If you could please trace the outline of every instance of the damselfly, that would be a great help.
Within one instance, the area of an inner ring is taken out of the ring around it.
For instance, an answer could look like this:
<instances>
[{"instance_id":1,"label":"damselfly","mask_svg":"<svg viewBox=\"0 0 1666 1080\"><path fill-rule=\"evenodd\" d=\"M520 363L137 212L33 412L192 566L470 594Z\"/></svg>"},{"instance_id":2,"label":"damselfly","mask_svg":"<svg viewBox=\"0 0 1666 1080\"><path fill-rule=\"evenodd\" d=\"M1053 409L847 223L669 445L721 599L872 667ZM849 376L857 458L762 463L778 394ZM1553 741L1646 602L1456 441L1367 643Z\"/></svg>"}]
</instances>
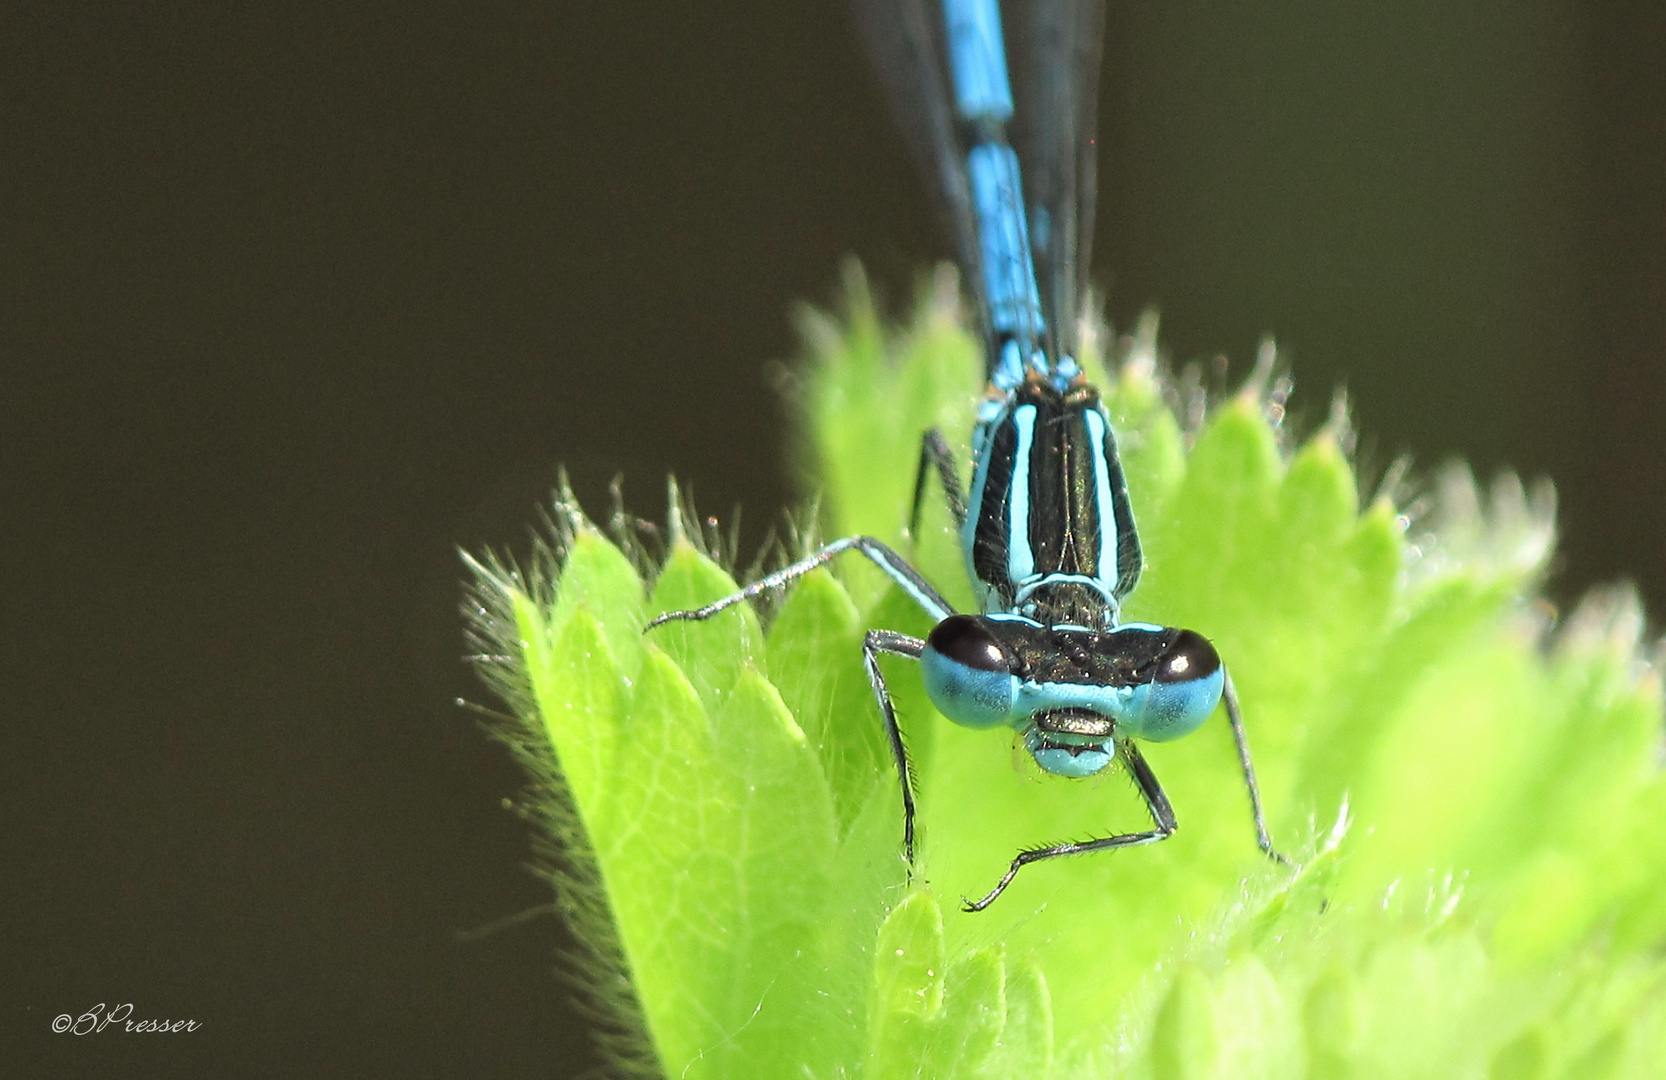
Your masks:
<instances>
[{"instance_id":1,"label":"damselfly","mask_svg":"<svg viewBox=\"0 0 1666 1080\"><path fill-rule=\"evenodd\" d=\"M1211 642L1192 630L1119 621L1121 603L1139 581L1143 558L1109 416L1077 360L1077 326L1093 217L1095 99L1103 17L1100 0L1038 0L1014 5L1006 32L995 0L859 0L862 22L912 145L938 188L953 226L963 275L975 296L989 379L975 419L970 490L964 494L953 451L934 428L923 439L912 512L917 529L924 483L934 471L944 487L982 613L958 614L928 581L887 545L869 536L845 537L719 601L653 620L700 620L788 583L850 550L865 555L937 622L925 639L877 628L864 636L863 657L901 783L906 860L914 867L916 810L908 757L878 657L887 654L917 659L932 703L951 721L972 728L1012 727L1042 771L1071 779L1100 774L1120 756L1146 802L1152 828L1019 851L993 889L965 909L981 911L1031 862L1165 840L1177 829L1175 810L1133 740L1168 741L1192 732L1224 701L1262 850L1280 860L1269 838L1234 686ZM1007 33L1013 42L1013 74L1008 69Z\"/></svg>"}]
</instances>

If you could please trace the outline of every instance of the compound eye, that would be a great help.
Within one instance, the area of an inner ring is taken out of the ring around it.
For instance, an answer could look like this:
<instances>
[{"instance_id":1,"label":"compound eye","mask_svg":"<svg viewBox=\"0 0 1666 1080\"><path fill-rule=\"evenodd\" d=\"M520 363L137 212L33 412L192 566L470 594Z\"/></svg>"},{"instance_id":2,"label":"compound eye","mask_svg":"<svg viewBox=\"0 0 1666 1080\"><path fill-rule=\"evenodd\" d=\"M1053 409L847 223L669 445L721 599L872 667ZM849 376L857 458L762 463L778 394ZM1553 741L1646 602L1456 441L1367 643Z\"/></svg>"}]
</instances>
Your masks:
<instances>
[{"instance_id":1,"label":"compound eye","mask_svg":"<svg viewBox=\"0 0 1666 1080\"><path fill-rule=\"evenodd\" d=\"M1218 653L1207 639L1190 630L1179 630L1158 660L1151 682L1135 690L1132 706L1123 718L1123 726L1127 733L1151 741L1167 741L1181 737L1196 729L1214 710L1223 692L1225 674Z\"/></svg>"},{"instance_id":2,"label":"compound eye","mask_svg":"<svg viewBox=\"0 0 1666 1080\"><path fill-rule=\"evenodd\" d=\"M1004 650L984 622L973 616L957 614L944 619L933 628L927 639L928 646L942 657L973 671L1006 674L1010 673L1010 665Z\"/></svg>"},{"instance_id":3,"label":"compound eye","mask_svg":"<svg viewBox=\"0 0 1666 1080\"><path fill-rule=\"evenodd\" d=\"M1187 683L1210 678L1221 668L1219 655L1211 643L1201 635L1192 630L1181 630L1173 643L1159 662L1154 682L1161 684Z\"/></svg>"},{"instance_id":4,"label":"compound eye","mask_svg":"<svg viewBox=\"0 0 1666 1080\"><path fill-rule=\"evenodd\" d=\"M986 624L974 616L954 615L940 621L928 636L919 660L928 696L945 717L962 726L982 729L1011 722L1018 680L1013 676L1007 654Z\"/></svg>"}]
</instances>

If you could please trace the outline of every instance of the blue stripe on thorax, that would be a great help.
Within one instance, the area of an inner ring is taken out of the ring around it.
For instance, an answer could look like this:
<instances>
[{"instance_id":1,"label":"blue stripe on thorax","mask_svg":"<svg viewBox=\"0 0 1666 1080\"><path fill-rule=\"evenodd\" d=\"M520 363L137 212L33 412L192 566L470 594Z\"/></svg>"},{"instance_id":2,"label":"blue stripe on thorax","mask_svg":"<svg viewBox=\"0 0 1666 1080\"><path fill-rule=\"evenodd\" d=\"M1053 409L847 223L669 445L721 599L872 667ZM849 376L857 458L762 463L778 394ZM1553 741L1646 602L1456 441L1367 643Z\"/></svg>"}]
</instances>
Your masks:
<instances>
[{"instance_id":1,"label":"blue stripe on thorax","mask_svg":"<svg viewBox=\"0 0 1666 1080\"><path fill-rule=\"evenodd\" d=\"M1105 594L1114 607L1116 603L1114 592L1120 575L1117 500L1126 497L1124 493L1113 491L1106 448L1107 420L1098 410L1086 410L1084 414L1084 423L1091 447L1094 472L1094 491L1097 504L1099 539L1096 570L1098 579L1110 582Z\"/></svg>"},{"instance_id":2,"label":"blue stripe on thorax","mask_svg":"<svg viewBox=\"0 0 1666 1080\"><path fill-rule=\"evenodd\" d=\"M1035 560L1030 538L1030 517L1032 509L1030 498L1030 461L1034 446L1036 406L1024 405L1012 410L1011 419L1017 434L1017 442L1012 464L1012 476L1009 492L1009 515L1006 541L1008 580L1015 584L1026 582L1035 576Z\"/></svg>"}]
</instances>

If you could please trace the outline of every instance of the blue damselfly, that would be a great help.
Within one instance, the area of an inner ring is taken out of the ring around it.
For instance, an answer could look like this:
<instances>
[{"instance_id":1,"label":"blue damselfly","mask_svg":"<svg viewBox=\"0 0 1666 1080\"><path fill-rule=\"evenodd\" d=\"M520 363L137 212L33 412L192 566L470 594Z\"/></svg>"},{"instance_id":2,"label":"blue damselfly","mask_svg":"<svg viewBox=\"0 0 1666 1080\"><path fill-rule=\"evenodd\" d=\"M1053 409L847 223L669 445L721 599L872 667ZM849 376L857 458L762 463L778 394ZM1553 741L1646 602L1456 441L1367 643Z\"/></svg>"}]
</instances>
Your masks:
<instances>
[{"instance_id":1,"label":"blue damselfly","mask_svg":"<svg viewBox=\"0 0 1666 1080\"><path fill-rule=\"evenodd\" d=\"M941 197L955 237L962 273L974 296L989 377L973 427L971 485L964 490L952 449L936 429L924 433L913 506L916 532L926 483L937 475L956 526L981 613L959 614L904 558L873 536L846 537L702 609L669 612L653 621L700 620L788 583L850 550L864 554L937 622L925 639L883 629L867 632L862 653L902 787L905 858L914 866L916 809L905 745L878 658L885 653L919 660L930 700L950 721L972 728L1011 727L1042 771L1071 779L1101 774L1120 756L1150 812L1151 829L1021 850L992 889L965 909L981 911L1031 862L1165 840L1177 829L1176 814L1134 740L1168 741L1195 731L1223 700L1250 798L1257 843L1274 858L1233 684L1212 643L1192 630L1120 621L1121 605L1142 574L1142 551L1112 428L1099 394L1078 363L1078 328L1093 215L1095 106L1104 9L1096 0L1014 3L1006 28L996 0L860 0L860 18L912 146Z\"/></svg>"}]
</instances>

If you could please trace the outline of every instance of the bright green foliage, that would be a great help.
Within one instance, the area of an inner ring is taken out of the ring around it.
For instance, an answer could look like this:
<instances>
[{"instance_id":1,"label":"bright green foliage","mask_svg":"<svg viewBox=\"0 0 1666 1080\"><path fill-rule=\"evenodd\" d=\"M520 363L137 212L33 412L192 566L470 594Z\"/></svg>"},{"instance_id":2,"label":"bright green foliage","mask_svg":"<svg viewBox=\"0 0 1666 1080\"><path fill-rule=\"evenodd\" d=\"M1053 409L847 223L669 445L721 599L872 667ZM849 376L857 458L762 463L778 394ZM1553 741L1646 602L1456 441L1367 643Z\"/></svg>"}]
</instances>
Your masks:
<instances>
[{"instance_id":1,"label":"bright green foliage","mask_svg":"<svg viewBox=\"0 0 1666 1080\"><path fill-rule=\"evenodd\" d=\"M1117 346L1113 376L1095 368L1117 428L1148 563L1126 617L1192 627L1214 640L1237 683L1275 839L1299 867L1288 871L1259 854L1225 721L1145 752L1179 814L1179 833L1162 844L1030 866L986 913L961 913L959 898L985 893L1021 846L1146 827L1142 803L1121 773L1078 781L1041 777L1006 733L958 729L934 713L911 663L883 661L919 777L921 874L911 885L902 862L899 788L859 658L861 633L872 626L923 634L927 620L859 558L807 577L780 600L766 628L749 607L641 633L648 617L726 595L735 582L674 524L671 551L660 566L602 536L568 501L558 506L555 541L525 568L477 562L476 634L523 726L506 733L541 784L533 796L562 852L552 869L562 907L591 948L578 977L613 1024L601 1029L619 1072L684 1077L801 1077L1476 1078L1656 1077L1666 1055L1666 811L1659 678L1639 655L1640 613L1623 593L1589 601L1552 632L1533 591L1550 545L1549 503L1506 478L1484 502L1461 469L1441 474L1414 521L1387 495L1360 499L1340 415L1295 448L1284 445L1265 367L1193 428L1176 419L1157 374L1153 326ZM899 547L958 605L969 604L964 568L934 484L918 538L905 537L921 432L933 423L964 447L979 379L974 351L941 297L898 339L887 337L856 279L846 317L809 316L802 461L823 496L825 535L870 532Z\"/></svg>"}]
</instances>

